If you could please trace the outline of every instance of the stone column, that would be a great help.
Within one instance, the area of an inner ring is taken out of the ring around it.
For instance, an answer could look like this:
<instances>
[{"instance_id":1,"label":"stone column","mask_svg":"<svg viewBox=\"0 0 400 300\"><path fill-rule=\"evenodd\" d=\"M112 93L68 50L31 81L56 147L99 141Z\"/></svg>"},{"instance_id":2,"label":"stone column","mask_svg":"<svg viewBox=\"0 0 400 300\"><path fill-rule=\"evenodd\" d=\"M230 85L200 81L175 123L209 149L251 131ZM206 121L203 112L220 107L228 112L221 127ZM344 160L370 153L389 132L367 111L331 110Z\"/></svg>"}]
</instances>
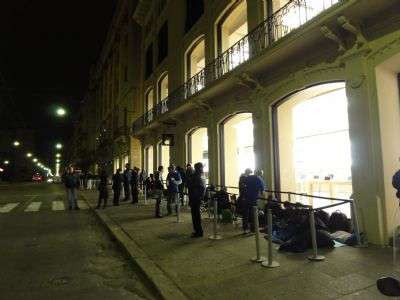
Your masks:
<instances>
[{"instance_id":1,"label":"stone column","mask_svg":"<svg viewBox=\"0 0 400 300\"><path fill-rule=\"evenodd\" d=\"M219 138L218 125L213 112L208 112L207 126L208 134L208 143L209 165L209 182L213 184L217 184L217 185L221 183L220 177L219 152Z\"/></svg>"},{"instance_id":2,"label":"stone column","mask_svg":"<svg viewBox=\"0 0 400 300\"><path fill-rule=\"evenodd\" d=\"M384 188L379 129L378 104L375 97L373 96L374 90L375 80L368 71L366 60L360 53L347 58L345 62L346 76L346 91L348 100L349 132L351 144L352 172L353 197L358 208L360 224L367 235L369 241L375 244L384 244L385 240L383 221L384 217L383 212L383 192Z\"/></svg>"}]
</instances>

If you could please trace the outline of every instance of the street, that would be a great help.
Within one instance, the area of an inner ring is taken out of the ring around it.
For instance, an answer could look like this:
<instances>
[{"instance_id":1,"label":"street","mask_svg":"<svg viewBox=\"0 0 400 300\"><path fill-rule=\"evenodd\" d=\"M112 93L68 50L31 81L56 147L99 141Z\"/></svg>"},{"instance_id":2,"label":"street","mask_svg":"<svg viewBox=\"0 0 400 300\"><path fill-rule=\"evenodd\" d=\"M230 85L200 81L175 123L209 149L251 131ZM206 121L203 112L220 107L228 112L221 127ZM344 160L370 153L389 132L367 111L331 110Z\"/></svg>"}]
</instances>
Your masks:
<instances>
[{"instance_id":1,"label":"street","mask_svg":"<svg viewBox=\"0 0 400 300\"><path fill-rule=\"evenodd\" d=\"M132 264L121 254L85 203L80 198L81 211L68 211L63 186L59 184L36 183L10 184L0 183L0 234L1 238L0 257L1 270L0 275L0 299L135 299L151 299L155 298L151 291L133 268Z\"/></svg>"}]
</instances>

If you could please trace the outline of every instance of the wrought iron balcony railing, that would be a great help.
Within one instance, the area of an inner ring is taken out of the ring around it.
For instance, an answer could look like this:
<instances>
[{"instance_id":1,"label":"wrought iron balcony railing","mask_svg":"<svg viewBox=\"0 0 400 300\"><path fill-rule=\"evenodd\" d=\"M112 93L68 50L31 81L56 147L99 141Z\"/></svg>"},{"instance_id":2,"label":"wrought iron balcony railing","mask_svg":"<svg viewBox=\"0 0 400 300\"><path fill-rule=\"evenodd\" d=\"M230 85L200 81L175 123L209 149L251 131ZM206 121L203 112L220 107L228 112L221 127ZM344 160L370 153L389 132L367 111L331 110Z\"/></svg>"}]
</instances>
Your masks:
<instances>
[{"instance_id":1,"label":"wrought iron balcony railing","mask_svg":"<svg viewBox=\"0 0 400 300\"><path fill-rule=\"evenodd\" d=\"M146 126L165 113L176 108L203 89L207 87L212 83L245 62L254 57L280 39L307 22L323 11L344 0L291 0L285 5L261 23L240 40L207 65L198 73L191 78L161 101L153 108L134 121L132 127L134 133Z\"/></svg>"}]
</instances>

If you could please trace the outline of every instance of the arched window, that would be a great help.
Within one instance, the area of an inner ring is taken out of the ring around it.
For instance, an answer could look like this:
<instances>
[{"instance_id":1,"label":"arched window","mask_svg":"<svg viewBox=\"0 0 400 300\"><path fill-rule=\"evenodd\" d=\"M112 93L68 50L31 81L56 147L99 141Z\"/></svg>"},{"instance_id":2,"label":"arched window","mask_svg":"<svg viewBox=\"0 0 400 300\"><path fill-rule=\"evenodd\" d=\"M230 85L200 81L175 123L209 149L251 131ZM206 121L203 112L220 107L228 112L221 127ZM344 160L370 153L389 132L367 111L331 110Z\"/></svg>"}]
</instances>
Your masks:
<instances>
[{"instance_id":1,"label":"arched window","mask_svg":"<svg viewBox=\"0 0 400 300\"><path fill-rule=\"evenodd\" d=\"M240 113L226 119L220 126L221 167L222 183L227 186L238 186L239 177L244 171L247 168L254 170L255 164L254 146L253 125L252 113Z\"/></svg>"},{"instance_id":2,"label":"arched window","mask_svg":"<svg viewBox=\"0 0 400 300\"><path fill-rule=\"evenodd\" d=\"M154 97L154 92L153 88L152 88L148 90L145 96L145 108L146 118L146 122L151 122L153 119L153 115Z\"/></svg>"},{"instance_id":3,"label":"arched window","mask_svg":"<svg viewBox=\"0 0 400 300\"><path fill-rule=\"evenodd\" d=\"M161 103L161 108L160 106L159 112L162 114L168 111L167 101L168 95L168 73L164 73L160 78L158 82L158 101L156 102Z\"/></svg>"},{"instance_id":4,"label":"arched window","mask_svg":"<svg viewBox=\"0 0 400 300\"><path fill-rule=\"evenodd\" d=\"M146 172L148 175L154 172L153 159L153 146L150 145L150 146L145 147L144 154L144 168L146 171Z\"/></svg>"},{"instance_id":5,"label":"arched window","mask_svg":"<svg viewBox=\"0 0 400 300\"><path fill-rule=\"evenodd\" d=\"M196 163L201 162L203 165L206 178L208 178L209 167L208 150L208 132L206 127L200 127L202 128L197 128L189 132L187 136L187 162L192 164L192 167Z\"/></svg>"},{"instance_id":6,"label":"arched window","mask_svg":"<svg viewBox=\"0 0 400 300\"><path fill-rule=\"evenodd\" d=\"M162 165L166 171L170 164L170 147L162 144L161 140L158 144L157 154L157 158L158 166Z\"/></svg>"},{"instance_id":7,"label":"arched window","mask_svg":"<svg viewBox=\"0 0 400 300\"><path fill-rule=\"evenodd\" d=\"M199 72L205 67L205 42L204 38L201 38L195 42L191 47L187 53L186 56L186 78L189 79L191 78Z\"/></svg>"}]
</instances>

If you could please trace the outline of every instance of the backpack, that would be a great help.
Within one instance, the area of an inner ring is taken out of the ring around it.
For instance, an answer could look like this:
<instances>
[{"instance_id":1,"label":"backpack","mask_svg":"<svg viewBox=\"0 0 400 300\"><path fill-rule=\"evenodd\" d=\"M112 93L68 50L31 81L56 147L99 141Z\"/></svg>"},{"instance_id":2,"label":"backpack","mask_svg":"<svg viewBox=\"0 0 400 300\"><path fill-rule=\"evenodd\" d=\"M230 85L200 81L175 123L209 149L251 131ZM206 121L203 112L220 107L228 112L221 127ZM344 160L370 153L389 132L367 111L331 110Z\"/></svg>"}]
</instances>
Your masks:
<instances>
[{"instance_id":1,"label":"backpack","mask_svg":"<svg viewBox=\"0 0 400 300\"><path fill-rule=\"evenodd\" d=\"M329 220L329 229L331 232L342 231L351 232L351 225L350 221L345 214L338 210L334 212L333 212Z\"/></svg>"}]
</instances>

